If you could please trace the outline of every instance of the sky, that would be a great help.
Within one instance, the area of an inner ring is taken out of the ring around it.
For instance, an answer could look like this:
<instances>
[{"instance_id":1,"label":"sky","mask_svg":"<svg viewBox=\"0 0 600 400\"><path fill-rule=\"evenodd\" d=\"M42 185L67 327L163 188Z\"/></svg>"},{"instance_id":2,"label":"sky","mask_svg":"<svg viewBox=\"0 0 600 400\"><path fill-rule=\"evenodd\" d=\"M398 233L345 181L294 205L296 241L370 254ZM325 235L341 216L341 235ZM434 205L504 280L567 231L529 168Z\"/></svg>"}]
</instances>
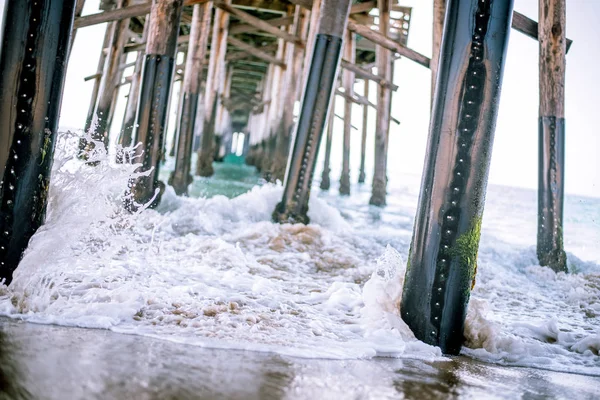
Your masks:
<instances>
[{"instance_id":1,"label":"sky","mask_svg":"<svg viewBox=\"0 0 600 400\"><path fill-rule=\"evenodd\" d=\"M597 72L600 58L600 0L567 0L567 37L574 41L567 57L565 106L566 110L566 141L565 184L567 193L600 197L600 126L596 117L600 110L600 76ZM538 96L538 42L512 29L510 34L489 179L490 183L531 188L537 188ZM420 66L407 60L400 60L396 68L395 81L400 87L392 107L392 114L403 122L401 126L391 124L390 151L397 162L389 168L404 172L419 173L423 165L428 128L430 73ZM408 45L413 49L429 56L431 52L432 1L414 0L401 0L401 4L413 7ZM538 17L537 0L515 0L514 9L537 21Z\"/></svg>"},{"instance_id":2,"label":"sky","mask_svg":"<svg viewBox=\"0 0 600 400\"><path fill-rule=\"evenodd\" d=\"M567 57L566 96L566 162L565 183L566 193L600 197L600 127L597 122L596 113L600 113L600 76L597 72L600 58L600 0L567 0L567 37L574 41ZM513 29L510 35L489 180L493 184L533 188L537 187L538 85L538 43ZM431 79L429 70L409 60L401 59L396 62L394 79L400 90L393 94L392 115L401 121L401 125L391 123L389 158L389 172L390 184L398 184L396 177L405 174L420 175L422 170L429 124L430 91ZM91 95L92 81L84 82L83 78L95 73L105 28L105 24L79 29L69 65L62 104L60 127L83 128ZM432 0L400 0L400 4L413 7L408 46L419 52L431 57ZM336 118L332 164L332 180L339 174L341 163L342 121ZM354 130L352 140L351 168L353 181L357 179L360 153L360 133ZM515 10L537 21L537 0L515 0ZM367 165L372 165L373 153L374 109L369 114L369 138L367 150ZM114 121L122 121L127 85L122 89ZM352 114L353 126L361 127L362 111L360 107L354 106ZM98 0L87 0L83 15L97 12ZM335 110L338 115L343 115L343 102L338 99ZM375 100L376 87L372 83L370 97ZM355 90L362 94L362 82L358 81ZM0 0L1 7L6 0Z\"/></svg>"}]
</instances>

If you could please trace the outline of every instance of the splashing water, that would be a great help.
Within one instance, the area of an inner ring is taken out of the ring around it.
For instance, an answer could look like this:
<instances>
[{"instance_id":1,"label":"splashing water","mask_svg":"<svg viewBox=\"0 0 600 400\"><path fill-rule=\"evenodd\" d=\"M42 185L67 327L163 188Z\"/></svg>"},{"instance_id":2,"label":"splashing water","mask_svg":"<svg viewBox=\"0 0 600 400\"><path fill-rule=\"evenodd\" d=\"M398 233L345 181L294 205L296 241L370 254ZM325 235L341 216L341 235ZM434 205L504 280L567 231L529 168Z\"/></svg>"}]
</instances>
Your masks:
<instances>
[{"instance_id":1,"label":"splashing water","mask_svg":"<svg viewBox=\"0 0 600 400\"><path fill-rule=\"evenodd\" d=\"M0 314L35 322L107 329L119 332L151 336L193 345L266 351L302 357L361 358L378 356L441 359L441 350L418 341L398 314L405 264L396 248L405 253L410 234L411 207L392 205L384 212L390 220L376 223L382 229L366 229L362 209L349 200L338 206L342 213L315 195L310 204L310 226L272 224L271 213L282 194L281 186L264 185L232 199L218 195L211 198L180 198L168 187L158 208L131 214L124 211L121 204L137 164L114 164L104 153L94 155L99 164L93 168L69 156L76 153L76 134L60 134L55 157L47 222L32 239L10 287L0 287ZM534 250L517 248L492 238L485 228L479 258L479 272L467 319L465 355L491 362L600 375L600 325L596 316L600 311L600 277L597 265L571 259L582 272L575 274L558 274L536 265Z\"/></svg>"}]
</instances>

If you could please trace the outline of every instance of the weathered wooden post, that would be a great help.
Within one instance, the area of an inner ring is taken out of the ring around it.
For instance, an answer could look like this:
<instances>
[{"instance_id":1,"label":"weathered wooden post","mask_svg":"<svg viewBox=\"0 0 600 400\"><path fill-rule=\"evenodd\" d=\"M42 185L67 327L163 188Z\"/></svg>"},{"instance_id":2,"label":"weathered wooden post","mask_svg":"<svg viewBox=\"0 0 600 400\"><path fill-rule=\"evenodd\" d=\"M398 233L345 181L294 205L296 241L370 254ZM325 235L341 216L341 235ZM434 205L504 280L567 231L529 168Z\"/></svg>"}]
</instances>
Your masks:
<instances>
[{"instance_id":1,"label":"weathered wooden post","mask_svg":"<svg viewBox=\"0 0 600 400\"><path fill-rule=\"evenodd\" d=\"M374 167L372 186L372 194L369 203L376 206L386 206L387 182L387 163L388 139L390 123L391 107L391 87L383 85L378 85L377 92L377 113L376 117ZM392 82L393 62L390 50L377 45L376 54L376 59L378 75L387 82ZM379 33L387 37L389 33L390 21L391 0L378 0L379 14Z\"/></svg>"},{"instance_id":2,"label":"weathered wooden post","mask_svg":"<svg viewBox=\"0 0 600 400\"><path fill-rule=\"evenodd\" d=\"M343 148L342 167L342 171L340 181L339 193L342 195L350 195L350 159L351 131L352 127L351 123L352 103L350 97L345 97L344 112ZM345 34L344 55L344 59L349 62L354 64L355 60L355 34L347 29ZM344 92L349 96L354 96L353 86L355 77L353 72L346 68L342 74L342 84L344 88Z\"/></svg>"},{"instance_id":3,"label":"weathered wooden post","mask_svg":"<svg viewBox=\"0 0 600 400\"><path fill-rule=\"evenodd\" d=\"M123 147L128 147L132 145L133 135L135 128L141 81L142 72L145 58L145 50L141 50L137 52L137 56L133 72L131 76L130 88L125 111L122 127L117 140L117 143ZM142 35L142 42L146 42L148 37L149 23L149 16L148 16L144 25L144 29ZM117 153L117 162L127 161L131 161L122 159L123 154Z\"/></svg>"},{"instance_id":4,"label":"weathered wooden post","mask_svg":"<svg viewBox=\"0 0 600 400\"><path fill-rule=\"evenodd\" d=\"M309 219L307 215L310 192L318 152L325 124L331 98L333 94L344 34L346 28L351 2L347 0L323 0L320 7L319 25L315 39L313 54L304 91L299 119L296 129L294 145L288 170L287 169L282 201L277 205L273 215L274 220L280 222L291 222L308 223Z\"/></svg>"},{"instance_id":5,"label":"weathered wooden post","mask_svg":"<svg viewBox=\"0 0 600 400\"><path fill-rule=\"evenodd\" d=\"M129 19L123 19L114 22L113 29L112 38L109 45L100 85L98 98L91 126L92 130L90 134L92 141L85 144L84 152L87 153L95 148L95 142L103 142L105 150L108 148L109 136L108 132L112 106L116 99L116 88L122 73L120 66L124 47L128 33ZM129 0L120 0L118 3L118 8L122 8L129 5Z\"/></svg>"},{"instance_id":6,"label":"weathered wooden post","mask_svg":"<svg viewBox=\"0 0 600 400\"><path fill-rule=\"evenodd\" d=\"M182 90L183 94L181 113L177 138L175 168L170 177L169 183L178 195L187 194L187 188L193 180L191 173L191 158L197 107L199 102L200 88L203 76L203 63L206 53L209 35L212 12L212 2L208 2L201 5L194 5L186 66Z\"/></svg>"},{"instance_id":7,"label":"weathered wooden post","mask_svg":"<svg viewBox=\"0 0 600 400\"><path fill-rule=\"evenodd\" d=\"M359 174L358 183L364 183L366 178L365 171L366 145L367 138L368 116L368 105L363 105L362 125L361 146L361 150L360 167ZM364 86L363 95L367 100L369 95L369 80L364 78Z\"/></svg>"},{"instance_id":8,"label":"weathered wooden post","mask_svg":"<svg viewBox=\"0 0 600 400\"><path fill-rule=\"evenodd\" d=\"M541 266L550 266L556 272L567 271L566 255L563 245L564 164L565 154L565 127L564 108L566 36L566 13L565 0L539 0L539 77L540 81L539 92L539 134L538 209L537 255Z\"/></svg>"},{"instance_id":9,"label":"weathered wooden post","mask_svg":"<svg viewBox=\"0 0 600 400\"><path fill-rule=\"evenodd\" d=\"M488 173L513 6L513 0L450 0L447 4L447 12L444 30L436 90L419 202L408 260L400 314L419 340L441 347L446 354L458 354L462 345L464 324L470 292L475 278L480 231Z\"/></svg>"},{"instance_id":10,"label":"weathered wooden post","mask_svg":"<svg viewBox=\"0 0 600 400\"><path fill-rule=\"evenodd\" d=\"M201 147L198 153L198 158L196 171L196 175L207 177L211 176L215 173L212 164L214 159L215 135L215 128L219 98L222 91L222 82L224 79L224 67L228 33L229 18L229 14L221 9L217 8L214 15L210 55L204 99L205 104L204 108L205 112L201 143Z\"/></svg>"},{"instance_id":11,"label":"weathered wooden post","mask_svg":"<svg viewBox=\"0 0 600 400\"><path fill-rule=\"evenodd\" d=\"M320 185L320 190L329 190L331 185L330 174L331 170L330 166L331 150L333 139L333 130L335 118L335 107L336 97L337 96L333 95L330 102L330 109L328 113L327 128L327 133L325 147L324 162Z\"/></svg>"},{"instance_id":12,"label":"weathered wooden post","mask_svg":"<svg viewBox=\"0 0 600 400\"><path fill-rule=\"evenodd\" d=\"M136 147L135 158L143 163L138 172L147 172L147 175L139 177L132 182L131 190L134 202L127 206L134 209L153 200L151 206L157 205L164 187L163 183L158 180L159 172L159 165L162 153L163 139L171 81L175 60L180 19L183 7L183 0L153 0L150 19L150 24L146 49L146 57L140 92L139 109L137 119L137 141L142 143Z\"/></svg>"},{"instance_id":13,"label":"weathered wooden post","mask_svg":"<svg viewBox=\"0 0 600 400\"><path fill-rule=\"evenodd\" d=\"M31 237L44 221L46 209L52 162L68 54L76 0L37 0L33 1L8 1L6 6L0 60L0 167L2 178L0 185L0 279L8 284Z\"/></svg>"}]
</instances>

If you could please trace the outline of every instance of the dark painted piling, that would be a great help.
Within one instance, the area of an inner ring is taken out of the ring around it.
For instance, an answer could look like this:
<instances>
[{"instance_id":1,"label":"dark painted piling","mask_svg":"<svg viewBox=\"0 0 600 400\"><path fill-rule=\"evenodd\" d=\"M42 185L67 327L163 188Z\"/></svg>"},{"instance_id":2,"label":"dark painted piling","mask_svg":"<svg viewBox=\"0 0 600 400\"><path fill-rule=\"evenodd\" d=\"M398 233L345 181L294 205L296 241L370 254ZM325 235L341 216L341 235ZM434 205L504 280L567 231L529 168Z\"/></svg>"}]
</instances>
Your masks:
<instances>
[{"instance_id":1,"label":"dark painted piling","mask_svg":"<svg viewBox=\"0 0 600 400\"><path fill-rule=\"evenodd\" d=\"M400 314L419 340L439 346L445 354L458 354L463 341L464 320L477 266L477 256L487 180L513 5L512 0L449 0L448 5L438 72L438 84L436 89L423 178L407 268Z\"/></svg>"},{"instance_id":2,"label":"dark painted piling","mask_svg":"<svg viewBox=\"0 0 600 400\"><path fill-rule=\"evenodd\" d=\"M566 9L564 0L540 0L538 32L539 44L539 75L540 79L539 94L540 102L539 109L538 210L537 254L540 265L551 267L555 272L567 271L566 254L564 250L563 237L564 174L565 148L565 133L564 100L566 60L566 38L565 33Z\"/></svg>"},{"instance_id":3,"label":"dark painted piling","mask_svg":"<svg viewBox=\"0 0 600 400\"><path fill-rule=\"evenodd\" d=\"M44 222L56 134L68 56L76 0L37 0L33 1L7 1L0 61L0 160L2 179L0 186L0 279L9 282L31 237Z\"/></svg>"},{"instance_id":4,"label":"dark painted piling","mask_svg":"<svg viewBox=\"0 0 600 400\"><path fill-rule=\"evenodd\" d=\"M331 98L334 92L334 84L340 59L343 37L346 28L351 2L347 0L324 0L321 5L318 28L314 44L313 54L304 91L299 119L296 130L294 145L289 166L287 170L282 201L277 205L273 215L274 220L280 222L289 222L308 223L309 219L307 215L310 192L315 166Z\"/></svg>"},{"instance_id":5,"label":"dark painted piling","mask_svg":"<svg viewBox=\"0 0 600 400\"><path fill-rule=\"evenodd\" d=\"M141 205L152 201L151 206L159 204L161 194L164 189L164 183L159 181L159 165L162 154L163 141L170 88L175 61L179 26L183 5L183 0L158 0L153 3L150 18L150 24L146 49L146 56L140 94L137 122L137 141L142 143L136 148L135 161L143 163L138 170L147 174L136 179L131 184L132 197L133 202L127 205L129 209L135 209Z\"/></svg>"},{"instance_id":6,"label":"dark painted piling","mask_svg":"<svg viewBox=\"0 0 600 400\"><path fill-rule=\"evenodd\" d=\"M203 63L206 53L211 21L212 1L201 5L194 5L186 66L182 90L183 96L177 135L175 168L170 177L169 183L178 195L187 194L187 189L193 178L190 172L191 168L191 158L198 103L200 98L200 88L203 76Z\"/></svg>"}]
</instances>

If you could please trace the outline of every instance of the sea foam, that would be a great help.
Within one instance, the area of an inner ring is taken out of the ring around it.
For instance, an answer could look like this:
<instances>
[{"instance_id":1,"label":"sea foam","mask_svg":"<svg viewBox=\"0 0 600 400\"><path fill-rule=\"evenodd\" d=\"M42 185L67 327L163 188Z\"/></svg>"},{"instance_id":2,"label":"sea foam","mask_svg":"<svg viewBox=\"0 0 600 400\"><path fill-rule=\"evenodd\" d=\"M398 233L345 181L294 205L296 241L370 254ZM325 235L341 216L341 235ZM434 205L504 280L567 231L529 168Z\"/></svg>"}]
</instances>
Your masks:
<instances>
[{"instance_id":1,"label":"sea foam","mask_svg":"<svg viewBox=\"0 0 600 400\"><path fill-rule=\"evenodd\" d=\"M131 214L123 210L122 201L137 165L115 163L99 153L97 166L89 166L73 158L76 135L62 134L55 159L47 222L32 239L10 287L0 287L0 314L33 322L106 329L201 346L269 351L292 356L330 358L411 357L432 360L443 359L439 348L419 342L400 317L399 310L405 267L406 248L393 248L397 237L410 237L410 229L404 225L386 225L379 231L357 228L363 224L355 218L343 218L338 210L315 196L310 200L310 225L273 224L270 216L282 193L282 186L265 184L231 200L221 195L208 198L177 197L168 187L158 208ZM479 259L479 272L466 323L464 355L491 362L600 375L598 307L600 289L598 271L563 275L535 265L530 251L496 243L483 236Z\"/></svg>"}]
</instances>

